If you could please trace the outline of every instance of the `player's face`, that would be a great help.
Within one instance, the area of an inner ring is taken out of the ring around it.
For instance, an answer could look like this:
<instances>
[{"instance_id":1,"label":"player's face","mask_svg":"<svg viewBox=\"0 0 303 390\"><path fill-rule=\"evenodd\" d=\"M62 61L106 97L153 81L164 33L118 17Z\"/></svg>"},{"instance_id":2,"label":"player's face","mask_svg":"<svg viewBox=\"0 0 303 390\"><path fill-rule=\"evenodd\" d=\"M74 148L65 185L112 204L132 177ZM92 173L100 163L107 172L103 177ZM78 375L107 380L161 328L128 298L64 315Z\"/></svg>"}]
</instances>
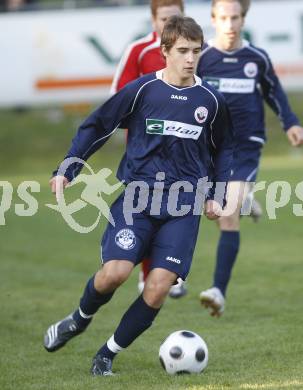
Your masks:
<instances>
[{"instance_id":1,"label":"player's face","mask_svg":"<svg viewBox=\"0 0 303 390\"><path fill-rule=\"evenodd\" d=\"M239 2L235 1L233 2L229 2L219 1L213 9L213 13L212 22L214 27L216 31L216 38L215 36L216 44L221 48L225 50L231 50L235 49L239 47L241 42L241 32L244 22L244 18L242 15L242 8Z\"/></svg>"},{"instance_id":2,"label":"player's face","mask_svg":"<svg viewBox=\"0 0 303 390\"><path fill-rule=\"evenodd\" d=\"M201 54L201 41L189 41L183 37L179 37L173 46L168 52L163 48L163 53L166 59L166 65L165 73L166 77L165 80L172 84L179 86L188 86L193 85L194 80L193 77L196 71L197 64Z\"/></svg>"},{"instance_id":3,"label":"player's face","mask_svg":"<svg viewBox=\"0 0 303 390\"><path fill-rule=\"evenodd\" d=\"M164 26L165 23L168 18L175 15L182 15L182 12L178 5L171 5L169 6L165 6L157 8L156 16L152 17L152 22L154 30L156 31L159 36L161 36Z\"/></svg>"}]
</instances>

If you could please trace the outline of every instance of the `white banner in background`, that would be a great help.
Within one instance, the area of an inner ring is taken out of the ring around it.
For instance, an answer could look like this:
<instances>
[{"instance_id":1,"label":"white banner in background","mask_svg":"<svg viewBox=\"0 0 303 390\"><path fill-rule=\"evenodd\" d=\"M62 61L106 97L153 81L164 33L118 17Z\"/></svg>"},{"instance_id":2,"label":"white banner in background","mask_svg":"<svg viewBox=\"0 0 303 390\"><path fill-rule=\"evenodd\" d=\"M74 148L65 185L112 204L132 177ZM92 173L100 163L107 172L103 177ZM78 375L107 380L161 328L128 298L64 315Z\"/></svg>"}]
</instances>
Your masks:
<instances>
[{"instance_id":1,"label":"white banner in background","mask_svg":"<svg viewBox=\"0 0 303 390\"><path fill-rule=\"evenodd\" d=\"M110 84L118 61L128 43L150 31L150 12L147 6L71 10L47 11L6 14L0 15L0 107L20 106L86 102L100 102L108 96ZM246 19L246 30L254 44L267 50L284 85L290 89L303 89L303 0L296 1L262 2L253 4ZM193 16L202 25L207 39L213 32L210 24L210 4L192 4L186 6L186 15Z\"/></svg>"}]
</instances>

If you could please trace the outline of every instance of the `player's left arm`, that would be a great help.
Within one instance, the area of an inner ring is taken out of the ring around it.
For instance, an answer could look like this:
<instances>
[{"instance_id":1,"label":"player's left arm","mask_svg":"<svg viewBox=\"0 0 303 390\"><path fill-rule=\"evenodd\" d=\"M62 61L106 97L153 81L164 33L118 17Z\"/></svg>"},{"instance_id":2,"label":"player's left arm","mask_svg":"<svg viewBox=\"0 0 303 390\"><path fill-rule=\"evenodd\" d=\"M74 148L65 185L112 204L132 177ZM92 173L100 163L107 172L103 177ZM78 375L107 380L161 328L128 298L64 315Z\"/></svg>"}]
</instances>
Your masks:
<instances>
[{"instance_id":1,"label":"player's left arm","mask_svg":"<svg viewBox=\"0 0 303 390\"><path fill-rule=\"evenodd\" d=\"M280 81L275 72L271 62L266 52L264 52L264 70L262 74L261 81L261 86L263 94L265 100L272 109L278 116L280 120L288 138L292 146L298 146L303 144L303 129L300 125L297 116L293 113L289 104L287 96L281 85Z\"/></svg>"},{"instance_id":2,"label":"player's left arm","mask_svg":"<svg viewBox=\"0 0 303 390\"><path fill-rule=\"evenodd\" d=\"M204 212L206 216L209 220L215 220L219 218L222 214L222 206L216 201L212 199L207 199L205 203L205 207Z\"/></svg>"},{"instance_id":3,"label":"player's left arm","mask_svg":"<svg viewBox=\"0 0 303 390\"><path fill-rule=\"evenodd\" d=\"M230 179L234 147L234 139L233 128L230 114L224 99L223 96L218 94L217 97L217 112L211 124L210 142L211 148L213 168L213 186L209 194L209 199L210 203L206 204L206 212L208 208L211 219L215 219L215 215L218 215L219 205L223 208L227 200L225 200L227 184Z\"/></svg>"}]
</instances>

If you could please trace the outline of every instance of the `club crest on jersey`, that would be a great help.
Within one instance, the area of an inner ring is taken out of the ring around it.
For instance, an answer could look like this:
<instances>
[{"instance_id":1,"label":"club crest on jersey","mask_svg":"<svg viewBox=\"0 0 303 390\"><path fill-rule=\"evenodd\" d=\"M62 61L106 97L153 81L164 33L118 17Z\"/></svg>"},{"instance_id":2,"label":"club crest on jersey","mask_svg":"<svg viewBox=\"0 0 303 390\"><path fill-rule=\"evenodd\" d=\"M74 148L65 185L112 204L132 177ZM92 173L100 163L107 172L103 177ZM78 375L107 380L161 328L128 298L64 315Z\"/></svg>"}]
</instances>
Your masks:
<instances>
[{"instance_id":1,"label":"club crest on jersey","mask_svg":"<svg viewBox=\"0 0 303 390\"><path fill-rule=\"evenodd\" d=\"M256 76L258 71L257 64L253 62L248 62L244 67L244 72L246 76L251 78Z\"/></svg>"},{"instance_id":2,"label":"club crest on jersey","mask_svg":"<svg viewBox=\"0 0 303 390\"><path fill-rule=\"evenodd\" d=\"M130 229L129 229L125 228L127 229L122 229L117 233L115 237L115 241L116 245L125 250L130 250L134 248L136 244L136 238L134 232Z\"/></svg>"},{"instance_id":3,"label":"club crest on jersey","mask_svg":"<svg viewBox=\"0 0 303 390\"><path fill-rule=\"evenodd\" d=\"M206 107L201 106L197 108L196 109L194 115L195 118L198 123L204 123L206 120L208 115L208 111Z\"/></svg>"}]
</instances>

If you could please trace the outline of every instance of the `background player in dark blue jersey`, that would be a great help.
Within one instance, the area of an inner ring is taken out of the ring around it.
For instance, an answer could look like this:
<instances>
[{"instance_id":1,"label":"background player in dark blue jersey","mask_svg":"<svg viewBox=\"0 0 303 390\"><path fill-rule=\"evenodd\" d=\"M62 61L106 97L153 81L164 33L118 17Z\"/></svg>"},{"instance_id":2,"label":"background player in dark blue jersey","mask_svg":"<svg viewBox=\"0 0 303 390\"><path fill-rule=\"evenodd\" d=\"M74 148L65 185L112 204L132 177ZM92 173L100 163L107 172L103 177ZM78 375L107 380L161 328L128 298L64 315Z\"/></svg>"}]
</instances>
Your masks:
<instances>
[{"instance_id":1,"label":"background player in dark blue jersey","mask_svg":"<svg viewBox=\"0 0 303 390\"><path fill-rule=\"evenodd\" d=\"M197 188L201 178L211 177L214 183L228 181L230 174L233 146L232 130L226 105L222 96L214 89L194 75L201 52L203 36L200 26L192 19L174 15L166 24L162 36L161 47L168 66L161 71L144 76L129 84L88 117L80 127L65 160L75 157L85 160L103 145L116 128L125 127L129 129L126 151L118 170L117 177L127 185L125 190L112 205L111 214L115 222L115 226L109 223L102 239L102 268L88 281L81 298L79 308L66 318L49 327L45 335L44 346L49 352L56 351L72 338L84 331L99 308L111 299L115 291L129 276L135 265L140 262L144 254L148 252L151 259L151 270L146 281L143 292L126 311L113 335L100 349L94 358L91 371L93 375L112 375L112 362L117 353L128 346L151 325L159 311L171 286L178 277L185 279L189 271L197 237L200 217L193 209L197 204ZM133 222L128 224L126 216L129 207L125 207L132 189L138 186L138 181L148 187L146 208L132 216ZM64 177L58 175L49 182L54 193L58 184L65 186L81 171L82 164L77 162L68 166ZM217 219L221 207L210 196L205 205L205 212L209 219ZM152 192L156 186L163 186L163 192L156 210ZM181 212L184 205L188 208L186 213ZM202 201L198 195L198 210Z\"/></svg>"},{"instance_id":2,"label":"background player in dark blue jersey","mask_svg":"<svg viewBox=\"0 0 303 390\"><path fill-rule=\"evenodd\" d=\"M200 302L211 309L211 315L220 316L224 310L226 288L230 279L233 266L238 253L240 242L240 213L242 201L246 199L256 179L262 147L266 139L265 132L263 100L265 100L279 117L291 145L298 146L303 143L303 130L297 118L290 108L285 94L275 73L267 53L241 38L241 32L249 5L249 0L212 0L212 22L215 28L215 38L204 45L201 58L197 68L198 75L215 87L223 94L230 110L235 134L235 153L233 162L231 182L229 184L228 199L226 213L219 221L221 234L217 250L217 257L213 283L213 287L200 293Z\"/></svg>"}]
</instances>

